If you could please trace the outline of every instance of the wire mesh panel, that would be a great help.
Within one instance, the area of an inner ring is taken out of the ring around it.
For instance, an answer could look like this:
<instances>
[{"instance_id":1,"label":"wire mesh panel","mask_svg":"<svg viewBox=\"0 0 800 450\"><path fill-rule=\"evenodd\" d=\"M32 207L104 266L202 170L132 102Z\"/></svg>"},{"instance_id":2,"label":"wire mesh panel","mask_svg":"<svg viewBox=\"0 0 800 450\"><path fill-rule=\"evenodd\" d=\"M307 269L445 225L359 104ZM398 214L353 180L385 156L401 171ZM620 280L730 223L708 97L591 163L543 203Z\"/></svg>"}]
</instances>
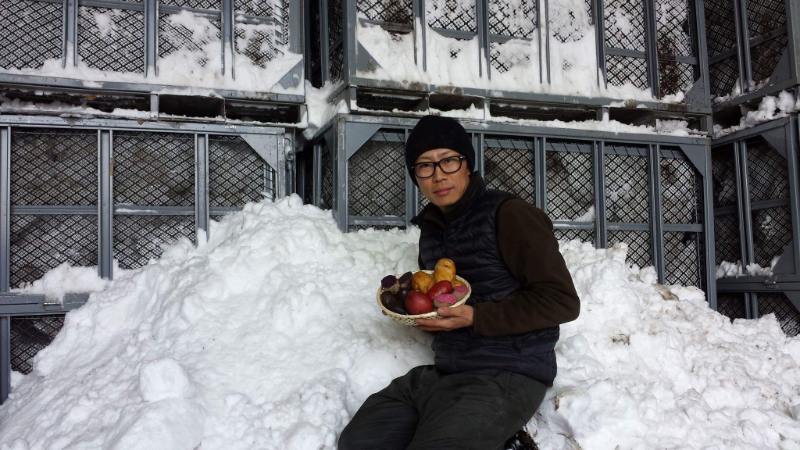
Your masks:
<instances>
[{"instance_id":1,"label":"wire mesh panel","mask_svg":"<svg viewBox=\"0 0 800 450\"><path fill-rule=\"evenodd\" d=\"M97 215L27 215L11 214L10 219L10 247L9 251L10 261L10 285L14 287L40 279L47 271L65 262L75 266L96 266L98 262L98 228Z\"/></svg>"},{"instance_id":2,"label":"wire mesh panel","mask_svg":"<svg viewBox=\"0 0 800 450\"><path fill-rule=\"evenodd\" d=\"M329 45L329 75L330 80L335 81L341 80L344 68L344 40L341 39L343 31L343 7L342 0L330 0L327 2L328 8L328 27L329 39L327 45ZM380 10L380 4L375 2L374 7L371 11L376 11ZM358 5L363 5L359 0Z\"/></svg>"},{"instance_id":3,"label":"wire mesh panel","mask_svg":"<svg viewBox=\"0 0 800 450\"><path fill-rule=\"evenodd\" d=\"M159 0L159 3L163 5L167 5L197 9L220 10L222 1L220 0ZM239 1L235 2L238 6Z\"/></svg>"},{"instance_id":4,"label":"wire mesh panel","mask_svg":"<svg viewBox=\"0 0 800 450\"><path fill-rule=\"evenodd\" d=\"M535 0L489 0L488 4L489 8L489 30L491 34L522 38L532 38L536 29L537 8Z\"/></svg>"},{"instance_id":5,"label":"wire mesh panel","mask_svg":"<svg viewBox=\"0 0 800 450\"><path fill-rule=\"evenodd\" d=\"M167 206L193 206L195 194L194 147L194 136L187 134L174 134L143 132L119 132L114 134L114 150L113 193L116 205Z\"/></svg>"},{"instance_id":6,"label":"wire mesh panel","mask_svg":"<svg viewBox=\"0 0 800 450\"><path fill-rule=\"evenodd\" d=\"M606 64L607 82L616 86L622 86L629 83L639 89L649 88L647 66L644 54L646 48L644 16L644 5L642 0L606 0L604 4L605 47L642 52L641 58L615 55L606 55Z\"/></svg>"},{"instance_id":7,"label":"wire mesh panel","mask_svg":"<svg viewBox=\"0 0 800 450\"><path fill-rule=\"evenodd\" d=\"M702 289L705 288L705 247L702 233L690 232L672 232L666 231L664 235L664 280L666 285L677 284L688 286L696 286Z\"/></svg>"},{"instance_id":8,"label":"wire mesh panel","mask_svg":"<svg viewBox=\"0 0 800 450\"><path fill-rule=\"evenodd\" d=\"M712 174L714 207L717 208L737 205L738 199L735 154L731 145L718 150L716 148L712 156Z\"/></svg>"},{"instance_id":9,"label":"wire mesh panel","mask_svg":"<svg viewBox=\"0 0 800 450\"><path fill-rule=\"evenodd\" d=\"M122 269L133 269L146 265L150 259L156 259L161 256L164 246L174 242L183 237L195 242L195 233L194 216L120 215L114 215L113 232L114 239L113 246L114 256Z\"/></svg>"},{"instance_id":10,"label":"wire mesh panel","mask_svg":"<svg viewBox=\"0 0 800 450\"><path fill-rule=\"evenodd\" d=\"M476 0L427 0L425 3L426 19L430 27L464 31L473 32L477 32L477 15Z\"/></svg>"},{"instance_id":11,"label":"wire mesh panel","mask_svg":"<svg viewBox=\"0 0 800 450\"><path fill-rule=\"evenodd\" d=\"M262 200L266 191L268 197L274 199L274 180L273 169L267 165L261 157L239 136L212 136L209 141L209 203L211 207L242 207L248 202L256 202Z\"/></svg>"},{"instance_id":12,"label":"wire mesh panel","mask_svg":"<svg viewBox=\"0 0 800 450\"><path fill-rule=\"evenodd\" d=\"M531 204L535 204L536 195L535 182L535 156L534 152L535 146L533 140L519 139L500 136L487 136L484 141L484 177L488 188L506 191L517 195Z\"/></svg>"},{"instance_id":13,"label":"wire mesh panel","mask_svg":"<svg viewBox=\"0 0 800 450\"><path fill-rule=\"evenodd\" d=\"M651 242L651 235L650 231L638 230L609 230L607 233L607 239L609 247L619 243L625 243L628 245L627 262L639 266L640 268L653 265L653 260Z\"/></svg>"},{"instance_id":14,"label":"wire mesh panel","mask_svg":"<svg viewBox=\"0 0 800 450\"><path fill-rule=\"evenodd\" d=\"M792 230L791 215L789 206L756 210L752 212L752 228L753 240L754 262L763 267L771 267L784 252L785 247L792 241Z\"/></svg>"},{"instance_id":15,"label":"wire mesh panel","mask_svg":"<svg viewBox=\"0 0 800 450\"><path fill-rule=\"evenodd\" d=\"M724 262L741 262L743 259L741 249L741 238L739 226L738 214L733 214L719 215L715 217L714 228L716 266Z\"/></svg>"},{"instance_id":16,"label":"wire mesh panel","mask_svg":"<svg viewBox=\"0 0 800 450\"><path fill-rule=\"evenodd\" d=\"M172 15L161 15L159 19L159 39L158 52L160 58L164 58L177 52L181 52L181 57L195 61L201 66L205 67L210 58L221 58L222 51L221 40L221 20L210 20L204 17L192 16L192 21L188 23L186 14L174 14Z\"/></svg>"},{"instance_id":17,"label":"wire mesh panel","mask_svg":"<svg viewBox=\"0 0 800 450\"><path fill-rule=\"evenodd\" d=\"M641 147L610 144L605 147L610 154L606 154L605 158L607 218L611 222L640 223L649 223L650 202L648 160L646 154L640 154L647 148ZM634 154L625 154L627 151Z\"/></svg>"},{"instance_id":18,"label":"wire mesh panel","mask_svg":"<svg viewBox=\"0 0 800 450\"><path fill-rule=\"evenodd\" d=\"M688 92L700 75L699 66L676 61L678 56L693 57L697 55L695 34L694 2L690 0L655 0L655 5L657 36L657 46L660 96Z\"/></svg>"},{"instance_id":19,"label":"wire mesh panel","mask_svg":"<svg viewBox=\"0 0 800 450\"><path fill-rule=\"evenodd\" d=\"M702 222L703 208L703 180L701 175L689 160L681 158L660 158L662 210L664 222L669 223L692 224Z\"/></svg>"},{"instance_id":20,"label":"wire mesh panel","mask_svg":"<svg viewBox=\"0 0 800 450\"><path fill-rule=\"evenodd\" d=\"M92 130L38 129L16 129L12 130L10 183L11 201L13 205L94 205L98 202L97 185L98 175L97 132Z\"/></svg>"},{"instance_id":21,"label":"wire mesh panel","mask_svg":"<svg viewBox=\"0 0 800 450\"><path fill-rule=\"evenodd\" d=\"M333 183L334 173L333 160L330 154L330 150L326 146L322 148L321 186L320 201L320 208L325 209L333 209L333 204L334 188Z\"/></svg>"},{"instance_id":22,"label":"wire mesh panel","mask_svg":"<svg viewBox=\"0 0 800 450\"><path fill-rule=\"evenodd\" d=\"M63 3L49 3L24 0L3 2L3 10L0 16L0 49L0 68L13 69L40 68L46 60L62 58L62 31Z\"/></svg>"},{"instance_id":23,"label":"wire mesh panel","mask_svg":"<svg viewBox=\"0 0 800 450\"><path fill-rule=\"evenodd\" d=\"M413 0L357 0L357 6L358 12L362 13L370 20L403 24L411 24L413 20Z\"/></svg>"},{"instance_id":24,"label":"wire mesh panel","mask_svg":"<svg viewBox=\"0 0 800 450\"><path fill-rule=\"evenodd\" d=\"M717 294L717 310L719 313L728 317L733 321L735 319L745 319L747 316L747 312L745 295L741 293L733 293L721 292Z\"/></svg>"},{"instance_id":25,"label":"wire mesh panel","mask_svg":"<svg viewBox=\"0 0 800 450\"><path fill-rule=\"evenodd\" d=\"M751 42L777 29L786 25L786 2L782 0L746 0L748 34ZM751 47L752 78L756 87L768 80L787 48L788 36L785 32L777 36Z\"/></svg>"},{"instance_id":26,"label":"wire mesh panel","mask_svg":"<svg viewBox=\"0 0 800 450\"><path fill-rule=\"evenodd\" d=\"M48 315L46 316L30 316L12 317L10 321L10 329L11 369L24 374L30 373L33 368L33 357L41 350L49 345L64 325L64 315Z\"/></svg>"},{"instance_id":27,"label":"wire mesh panel","mask_svg":"<svg viewBox=\"0 0 800 450\"><path fill-rule=\"evenodd\" d=\"M724 97L732 94L736 86L740 84L740 74L736 49L737 45L737 35L734 4L731 0L704 0L704 7L706 38L706 42L708 50L709 64L709 84L712 97ZM716 56L727 53L727 56Z\"/></svg>"},{"instance_id":28,"label":"wire mesh panel","mask_svg":"<svg viewBox=\"0 0 800 450\"><path fill-rule=\"evenodd\" d=\"M320 88L323 83L322 79L321 64L322 40L320 26L321 21L320 14L320 0L313 0L309 2L309 21L308 25L310 34L310 44L307 48L311 68L308 77L314 87Z\"/></svg>"},{"instance_id":29,"label":"wire mesh panel","mask_svg":"<svg viewBox=\"0 0 800 450\"><path fill-rule=\"evenodd\" d=\"M760 139L747 141L747 175L750 201L754 203L767 200L789 198L789 178L787 161L765 141Z\"/></svg>"},{"instance_id":30,"label":"wire mesh panel","mask_svg":"<svg viewBox=\"0 0 800 450\"><path fill-rule=\"evenodd\" d=\"M361 230L365 230L372 229L382 231L388 231L394 229L404 230L405 228L404 226L384 225L350 225L348 229L350 233L351 232L355 232Z\"/></svg>"},{"instance_id":31,"label":"wire mesh panel","mask_svg":"<svg viewBox=\"0 0 800 450\"><path fill-rule=\"evenodd\" d=\"M81 61L89 67L106 71L143 73L145 64L144 59L144 47L145 43L144 26L144 14L140 11L81 6L79 10L78 29L78 53Z\"/></svg>"},{"instance_id":32,"label":"wire mesh panel","mask_svg":"<svg viewBox=\"0 0 800 450\"><path fill-rule=\"evenodd\" d=\"M546 171L547 193L546 211L553 220L560 220L594 222L594 181L593 170L592 143L587 142L558 140L547 140L546 147Z\"/></svg>"},{"instance_id":33,"label":"wire mesh panel","mask_svg":"<svg viewBox=\"0 0 800 450\"><path fill-rule=\"evenodd\" d=\"M800 331L800 313L794 306L785 294L781 292L776 292L772 293L757 293L757 300L759 318L771 313L774 314L780 323L782 329L787 336L797 336Z\"/></svg>"},{"instance_id":34,"label":"wire mesh panel","mask_svg":"<svg viewBox=\"0 0 800 450\"><path fill-rule=\"evenodd\" d=\"M493 69L499 73L505 73L516 69L525 70L529 69L533 63L534 54L533 47L526 41L521 41L513 40L505 43L493 42L490 45L490 60Z\"/></svg>"},{"instance_id":35,"label":"wire mesh panel","mask_svg":"<svg viewBox=\"0 0 800 450\"><path fill-rule=\"evenodd\" d=\"M357 216L405 216L405 178L404 139L402 133L386 131L379 131L356 152L348 161L348 192L349 214Z\"/></svg>"},{"instance_id":36,"label":"wire mesh panel","mask_svg":"<svg viewBox=\"0 0 800 450\"><path fill-rule=\"evenodd\" d=\"M282 43L277 41L278 34L280 27L276 25L258 24L259 25L237 23L235 31L235 47L238 54L244 56L249 59L252 64L259 67L266 68L268 62L285 53L285 49Z\"/></svg>"},{"instance_id":37,"label":"wire mesh panel","mask_svg":"<svg viewBox=\"0 0 800 450\"><path fill-rule=\"evenodd\" d=\"M422 211L429 203L428 199L424 197L424 195L418 189L418 211Z\"/></svg>"},{"instance_id":38,"label":"wire mesh panel","mask_svg":"<svg viewBox=\"0 0 800 450\"><path fill-rule=\"evenodd\" d=\"M561 241L566 240L566 241L579 240L582 242L588 242L594 244L594 230L572 229L555 229L554 234L557 240Z\"/></svg>"}]
</instances>

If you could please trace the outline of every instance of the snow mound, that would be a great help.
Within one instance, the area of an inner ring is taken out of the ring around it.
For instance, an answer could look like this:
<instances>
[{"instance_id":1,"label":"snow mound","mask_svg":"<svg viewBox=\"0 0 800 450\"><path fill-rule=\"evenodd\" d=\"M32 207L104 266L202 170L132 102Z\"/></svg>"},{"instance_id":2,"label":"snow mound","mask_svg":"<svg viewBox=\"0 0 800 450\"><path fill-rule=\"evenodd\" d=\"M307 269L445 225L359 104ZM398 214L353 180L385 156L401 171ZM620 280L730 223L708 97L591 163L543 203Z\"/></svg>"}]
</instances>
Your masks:
<instances>
[{"instance_id":1,"label":"snow mound","mask_svg":"<svg viewBox=\"0 0 800 450\"><path fill-rule=\"evenodd\" d=\"M160 259L139 270L123 271L105 290L93 294L85 306L68 314L58 338L35 358L34 372L17 380L8 402L0 408L0 450L66 449L334 449L338 434L368 395L416 365L432 363L429 335L383 318L374 302L374 293L383 275L416 269L418 230L339 232L330 214L290 197L274 203L265 200L212 224L209 241L194 248L187 240L169 247ZM657 286L653 269L638 270L625 264L626 246L603 250L575 241L560 244L582 300L581 318L563 327L558 352L560 374L530 426L541 448L797 448L800 372L793 357L800 359L799 340L785 338L773 316L734 323L707 308L701 291L693 288Z\"/></svg>"}]
</instances>

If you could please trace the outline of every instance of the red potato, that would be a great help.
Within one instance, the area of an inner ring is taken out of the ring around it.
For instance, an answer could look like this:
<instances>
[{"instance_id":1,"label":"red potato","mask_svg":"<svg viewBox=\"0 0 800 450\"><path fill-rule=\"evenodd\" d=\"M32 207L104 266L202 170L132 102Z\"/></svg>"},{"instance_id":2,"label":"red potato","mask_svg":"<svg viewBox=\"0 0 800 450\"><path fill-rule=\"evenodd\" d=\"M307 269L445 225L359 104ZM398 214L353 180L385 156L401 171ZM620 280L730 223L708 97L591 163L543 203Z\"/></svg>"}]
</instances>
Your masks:
<instances>
[{"instance_id":1,"label":"red potato","mask_svg":"<svg viewBox=\"0 0 800 450\"><path fill-rule=\"evenodd\" d=\"M450 294L453 290L452 284L446 280L442 280L433 285L428 291L427 295L430 299L434 299L437 295L446 294Z\"/></svg>"},{"instance_id":2,"label":"red potato","mask_svg":"<svg viewBox=\"0 0 800 450\"><path fill-rule=\"evenodd\" d=\"M452 294L459 300L463 299L469 291L469 289L465 286L454 286Z\"/></svg>"},{"instance_id":3,"label":"red potato","mask_svg":"<svg viewBox=\"0 0 800 450\"><path fill-rule=\"evenodd\" d=\"M452 294L440 294L435 297L433 303L436 308L446 307L450 307L458 301L457 297Z\"/></svg>"},{"instance_id":4,"label":"red potato","mask_svg":"<svg viewBox=\"0 0 800 450\"><path fill-rule=\"evenodd\" d=\"M434 311L433 301L426 295L418 291L410 291L405 300L405 305L406 309L411 315L415 315L428 313Z\"/></svg>"}]
</instances>

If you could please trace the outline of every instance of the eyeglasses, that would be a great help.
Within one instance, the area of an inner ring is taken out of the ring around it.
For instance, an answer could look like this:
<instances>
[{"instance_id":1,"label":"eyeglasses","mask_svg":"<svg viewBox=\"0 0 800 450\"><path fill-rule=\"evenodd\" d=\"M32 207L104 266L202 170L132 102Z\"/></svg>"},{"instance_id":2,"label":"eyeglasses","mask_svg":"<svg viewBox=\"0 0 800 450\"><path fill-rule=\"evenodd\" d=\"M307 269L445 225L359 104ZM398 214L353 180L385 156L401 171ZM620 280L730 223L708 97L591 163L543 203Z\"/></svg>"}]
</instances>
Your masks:
<instances>
[{"instance_id":1,"label":"eyeglasses","mask_svg":"<svg viewBox=\"0 0 800 450\"><path fill-rule=\"evenodd\" d=\"M436 166L438 166L442 172L447 174L454 173L460 170L465 156L461 155L457 156L451 156L435 162L425 162L413 164L414 172L418 178L428 178L434 175Z\"/></svg>"}]
</instances>

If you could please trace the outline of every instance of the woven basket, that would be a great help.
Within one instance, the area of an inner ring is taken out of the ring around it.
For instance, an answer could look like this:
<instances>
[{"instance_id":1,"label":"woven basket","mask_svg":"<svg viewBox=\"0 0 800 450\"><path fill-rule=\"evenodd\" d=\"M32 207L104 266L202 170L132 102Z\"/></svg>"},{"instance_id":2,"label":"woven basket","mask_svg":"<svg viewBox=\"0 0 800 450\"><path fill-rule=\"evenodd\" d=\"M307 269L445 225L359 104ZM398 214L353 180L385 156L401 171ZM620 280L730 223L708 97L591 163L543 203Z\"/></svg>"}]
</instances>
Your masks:
<instances>
[{"instance_id":1,"label":"woven basket","mask_svg":"<svg viewBox=\"0 0 800 450\"><path fill-rule=\"evenodd\" d=\"M382 311L394 321L407 326L416 326L415 319L439 319L440 317L436 311L424 314L416 315L404 315L398 314L387 309L382 303L380 299L380 294L386 290L381 287L378 291L376 296L377 302ZM456 278L463 283L469 289L467 293L463 298L452 305L451 307L459 306L464 304L470 296L472 291L471 286L467 281L456 274ZM430 270L424 270L422 271L432 275L434 271Z\"/></svg>"}]
</instances>

